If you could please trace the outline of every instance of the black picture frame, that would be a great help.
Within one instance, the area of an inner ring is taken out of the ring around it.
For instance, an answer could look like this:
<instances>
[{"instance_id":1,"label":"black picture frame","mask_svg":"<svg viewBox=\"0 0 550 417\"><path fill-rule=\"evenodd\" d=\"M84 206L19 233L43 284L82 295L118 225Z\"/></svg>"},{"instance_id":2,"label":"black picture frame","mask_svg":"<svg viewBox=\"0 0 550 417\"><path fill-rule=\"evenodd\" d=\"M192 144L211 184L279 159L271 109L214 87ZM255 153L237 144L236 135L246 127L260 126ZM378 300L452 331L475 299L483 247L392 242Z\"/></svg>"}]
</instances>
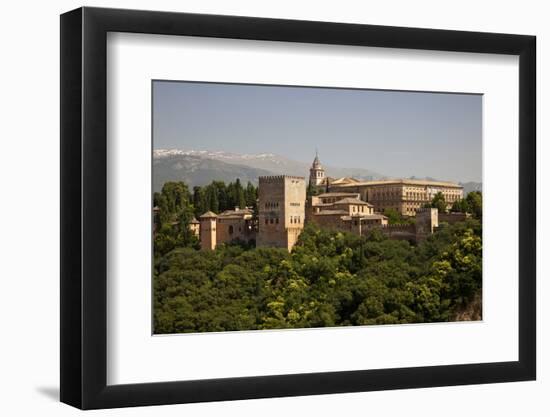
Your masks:
<instances>
[{"instance_id":1,"label":"black picture frame","mask_svg":"<svg viewBox=\"0 0 550 417\"><path fill-rule=\"evenodd\" d=\"M90 409L336 393L534 380L536 376L536 121L536 38L531 36L303 21L211 15L95 8L84 7L61 15L61 321L61 401L82 409ZM106 267L107 221L107 180L106 41L108 32L122 32L345 45L517 55L519 60L519 355L519 361L506 362L264 376L107 386L107 303Z\"/></svg>"}]
</instances>

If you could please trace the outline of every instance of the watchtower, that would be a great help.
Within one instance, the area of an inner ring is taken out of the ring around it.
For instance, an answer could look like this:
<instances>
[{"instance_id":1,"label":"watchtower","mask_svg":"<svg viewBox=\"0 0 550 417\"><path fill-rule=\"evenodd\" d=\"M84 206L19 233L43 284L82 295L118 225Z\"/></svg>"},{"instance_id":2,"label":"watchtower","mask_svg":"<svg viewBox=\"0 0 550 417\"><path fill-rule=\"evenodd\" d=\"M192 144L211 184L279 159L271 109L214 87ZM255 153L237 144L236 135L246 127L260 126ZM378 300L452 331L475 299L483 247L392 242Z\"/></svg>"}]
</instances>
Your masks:
<instances>
[{"instance_id":1,"label":"watchtower","mask_svg":"<svg viewBox=\"0 0 550 417\"><path fill-rule=\"evenodd\" d=\"M216 233L217 215L210 210L199 217L200 223L200 239L201 249L206 250L214 250L216 246Z\"/></svg>"},{"instance_id":2,"label":"watchtower","mask_svg":"<svg viewBox=\"0 0 550 417\"><path fill-rule=\"evenodd\" d=\"M280 175L282 176L269 176L259 177L258 226L257 247L283 247L290 251L296 242L304 226L306 194L305 177Z\"/></svg>"},{"instance_id":3,"label":"watchtower","mask_svg":"<svg viewBox=\"0 0 550 417\"><path fill-rule=\"evenodd\" d=\"M416 230L416 241L419 242L425 239L432 234L438 226L438 208L419 208L416 212L415 228Z\"/></svg>"}]
</instances>

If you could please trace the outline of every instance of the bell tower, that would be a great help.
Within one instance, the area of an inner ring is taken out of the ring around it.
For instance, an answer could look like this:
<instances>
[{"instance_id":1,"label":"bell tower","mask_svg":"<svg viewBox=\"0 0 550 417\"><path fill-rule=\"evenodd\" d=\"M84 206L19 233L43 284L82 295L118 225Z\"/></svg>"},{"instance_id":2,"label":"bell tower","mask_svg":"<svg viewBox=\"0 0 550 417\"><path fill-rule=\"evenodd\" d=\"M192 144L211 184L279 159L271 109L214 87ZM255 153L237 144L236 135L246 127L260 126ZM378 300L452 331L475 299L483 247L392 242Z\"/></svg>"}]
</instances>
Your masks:
<instances>
[{"instance_id":1,"label":"bell tower","mask_svg":"<svg viewBox=\"0 0 550 417\"><path fill-rule=\"evenodd\" d=\"M325 178L325 173L324 169L321 164L319 159L317 149L316 154L311 167L310 170L309 182L310 186L319 186L324 182Z\"/></svg>"}]
</instances>

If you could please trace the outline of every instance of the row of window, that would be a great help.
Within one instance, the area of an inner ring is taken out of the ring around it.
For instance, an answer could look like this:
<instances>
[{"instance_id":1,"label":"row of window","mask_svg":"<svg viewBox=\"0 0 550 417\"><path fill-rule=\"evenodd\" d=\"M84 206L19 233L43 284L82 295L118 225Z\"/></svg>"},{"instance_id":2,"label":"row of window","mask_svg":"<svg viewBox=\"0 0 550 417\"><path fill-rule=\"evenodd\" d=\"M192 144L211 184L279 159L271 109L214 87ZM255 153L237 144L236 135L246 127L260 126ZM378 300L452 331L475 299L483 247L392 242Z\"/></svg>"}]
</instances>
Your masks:
<instances>
[{"instance_id":1,"label":"row of window","mask_svg":"<svg viewBox=\"0 0 550 417\"><path fill-rule=\"evenodd\" d=\"M384 200L401 199L402 197L400 193L388 192L382 192L380 193L373 193L371 197L372 200ZM404 199L410 200L427 201L432 198L424 193L406 192ZM456 201L460 199L460 195L458 195L443 193L444 197L446 201L452 202Z\"/></svg>"},{"instance_id":2,"label":"row of window","mask_svg":"<svg viewBox=\"0 0 550 417\"><path fill-rule=\"evenodd\" d=\"M276 218L265 218L265 224L279 224L279 219L278 217ZM299 216L290 216L290 223L295 224L300 224L301 222L301 217Z\"/></svg>"},{"instance_id":3,"label":"row of window","mask_svg":"<svg viewBox=\"0 0 550 417\"><path fill-rule=\"evenodd\" d=\"M228 229L229 234L233 234L234 233L234 229L233 225L230 225ZM239 226L238 231L241 232L241 227L240 228Z\"/></svg>"},{"instance_id":4,"label":"row of window","mask_svg":"<svg viewBox=\"0 0 550 417\"><path fill-rule=\"evenodd\" d=\"M279 203L277 202L266 202L265 204L265 208L268 209L273 208L277 208L279 207Z\"/></svg>"}]
</instances>

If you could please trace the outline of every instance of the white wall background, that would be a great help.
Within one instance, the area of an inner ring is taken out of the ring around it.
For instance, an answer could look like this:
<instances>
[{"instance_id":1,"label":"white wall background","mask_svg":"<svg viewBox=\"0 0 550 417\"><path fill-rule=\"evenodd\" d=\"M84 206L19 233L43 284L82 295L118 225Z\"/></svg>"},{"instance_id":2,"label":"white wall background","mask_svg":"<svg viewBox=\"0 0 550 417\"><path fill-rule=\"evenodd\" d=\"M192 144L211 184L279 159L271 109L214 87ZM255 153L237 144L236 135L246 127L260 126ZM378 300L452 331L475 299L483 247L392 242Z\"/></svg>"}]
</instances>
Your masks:
<instances>
[{"instance_id":1,"label":"white wall background","mask_svg":"<svg viewBox=\"0 0 550 417\"><path fill-rule=\"evenodd\" d=\"M2 220L0 276L0 317L2 328L0 348L0 409L2 415L76 415L78 411L58 402L59 292L59 14L82 5L77 1L62 0L55 2L28 1L3 3L0 29L2 50L0 102L2 154L0 167L2 196L0 215ZM550 168L541 167L543 160L550 158L548 147L542 140L548 133L548 123L543 118L550 91L544 72L549 73L550 31L544 1L463 1L455 2L398 0L389 2L316 1L282 0L262 2L252 0L152 1L139 0L109 1L88 0L85 5L206 13L227 14L436 28L533 34L538 37L538 67L539 209L550 204L548 195L542 193L543 184L548 184ZM519 415L540 416L549 414L550 370L550 327L546 322L550 317L550 284L544 279L550 272L548 265L539 261L538 310L539 377L536 382L290 398L98 411L93 415L196 415L253 416L363 414L380 415L441 416L487 415L512 416ZM539 216L539 260L550 248L549 220Z\"/></svg>"}]
</instances>

